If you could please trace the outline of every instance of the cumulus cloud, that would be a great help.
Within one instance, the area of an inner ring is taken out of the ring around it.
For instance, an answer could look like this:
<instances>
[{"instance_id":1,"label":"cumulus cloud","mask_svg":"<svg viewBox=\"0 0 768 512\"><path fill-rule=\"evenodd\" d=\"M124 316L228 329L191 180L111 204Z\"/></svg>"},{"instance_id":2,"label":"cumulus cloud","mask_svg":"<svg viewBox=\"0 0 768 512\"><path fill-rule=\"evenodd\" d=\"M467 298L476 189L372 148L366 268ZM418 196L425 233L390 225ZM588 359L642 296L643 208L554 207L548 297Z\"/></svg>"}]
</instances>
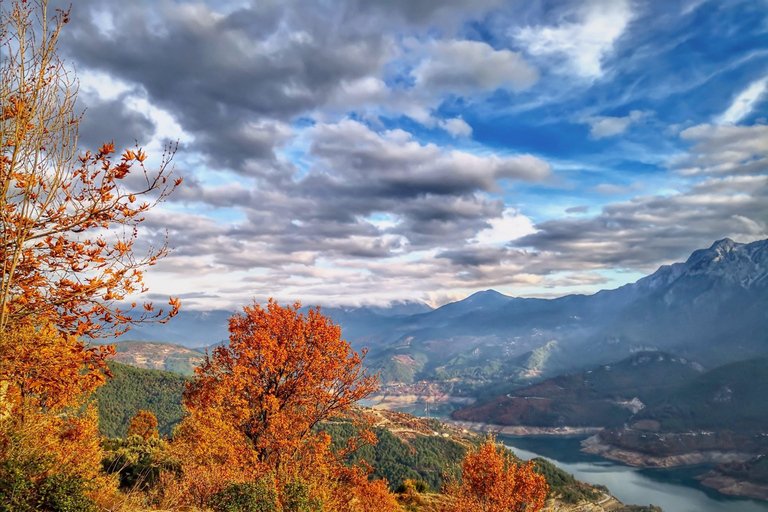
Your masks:
<instances>
[{"instance_id":1,"label":"cumulus cloud","mask_svg":"<svg viewBox=\"0 0 768 512\"><path fill-rule=\"evenodd\" d=\"M188 304L228 307L254 297L341 304L420 298L441 301L487 287L595 289L606 282L596 270L617 267L650 270L726 235L744 241L767 236L766 126L735 126L753 113L764 96L757 84L744 89L715 125L697 125L684 116L672 134L681 154L671 162L666 195L648 195L591 209L576 198L577 193L629 194L639 192L606 173L580 182L580 177L596 168L557 154L557 172L542 158L504 143L495 129L529 127L488 119L509 115L495 108L518 99L546 107L530 116L569 135L574 111L595 108L613 112L629 104L623 99L595 106L606 89L585 91L583 80L573 80L586 102L553 114L551 74L563 73L586 79L593 88L612 66L611 57L636 14L630 0L535 5L514 20L525 25L511 30L513 47L505 48L506 5L496 0L397 0L169 2L78 1L60 44L83 77L82 101L90 108L80 134L88 146L106 134L123 144L181 138L177 169L186 179L168 203L148 215L139 244L163 244L167 229L174 252L151 272L150 286L185 296ZM594 139L620 136L646 115L635 109L624 116L582 118ZM449 133L456 148L435 143L444 138L413 123ZM513 137L525 145L536 133ZM653 46L637 50L655 56Z\"/></svg>"},{"instance_id":2,"label":"cumulus cloud","mask_svg":"<svg viewBox=\"0 0 768 512\"><path fill-rule=\"evenodd\" d=\"M439 122L439 126L455 138L458 137L469 137L472 133L472 129L470 125L464 121L460 116L456 118L442 120Z\"/></svg>"},{"instance_id":3,"label":"cumulus cloud","mask_svg":"<svg viewBox=\"0 0 768 512\"><path fill-rule=\"evenodd\" d=\"M508 87L516 91L524 90L532 86L539 78L539 72L524 60L521 54L506 49L496 50L487 43L477 41L441 40L428 43L428 57L413 70L412 75L419 87L462 93L477 91L492 91L500 87Z\"/></svg>"},{"instance_id":4,"label":"cumulus cloud","mask_svg":"<svg viewBox=\"0 0 768 512\"><path fill-rule=\"evenodd\" d=\"M645 185L641 183L635 183L635 184L624 186L613 184L600 184L591 188L590 191L607 195L618 195L636 192L644 189Z\"/></svg>"},{"instance_id":5,"label":"cumulus cloud","mask_svg":"<svg viewBox=\"0 0 768 512\"><path fill-rule=\"evenodd\" d=\"M527 217L521 214L518 209L508 208L502 212L502 217L489 220L490 227L479 232L474 240L476 243L487 244L507 243L521 237L536 232L532 221Z\"/></svg>"},{"instance_id":6,"label":"cumulus cloud","mask_svg":"<svg viewBox=\"0 0 768 512\"><path fill-rule=\"evenodd\" d=\"M594 139L600 139L608 137L613 137L623 133L628 129L630 125L638 122L648 115L646 113L638 110L633 110L627 116L619 117L601 116L589 117L584 120L584 124L590 125L590 136Z\"/></svg>"},{"instance_id":7,"label":"cumulus cloud","mask_svg":"<svg viewBox=\"0 0 768 512\"><path fill-rule=\"evenodd\" d=\"M560 22L554 25L544 25L528 26L511 31L512 37L532 55L552 60L551 66L555 71L571 73L584 78L593 79L599 78L604 73L602 61L613 49L616 41L624 32L634 16L630 0L596 0L583 3L573 12L561 15Z\"/></svg>"},{"instance_id":8,"label":"cumulus cloud","mask_svg":"<svg viewBox=\"0 0 768 512\"><path fill-rule=\"evenodd\" d=\"M691 152L673 162L674 166L685 175L708 174L753 174L768 171L768 125L738 126L726 125L721 126L704 124L685 129L680 134L680 139L694 143Z\"/></svg>"}]
</instances>

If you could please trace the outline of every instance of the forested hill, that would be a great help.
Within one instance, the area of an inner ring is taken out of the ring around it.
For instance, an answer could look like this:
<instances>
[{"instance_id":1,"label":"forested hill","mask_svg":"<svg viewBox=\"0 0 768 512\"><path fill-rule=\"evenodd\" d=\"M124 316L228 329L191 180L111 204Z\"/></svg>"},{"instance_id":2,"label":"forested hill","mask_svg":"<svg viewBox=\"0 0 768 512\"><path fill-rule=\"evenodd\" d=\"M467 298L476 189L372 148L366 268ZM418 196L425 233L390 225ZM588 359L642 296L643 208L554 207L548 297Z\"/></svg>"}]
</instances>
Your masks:
<instances>
[{"instance_id":1,"label":"forested hill","mask_svg":"<svg viewBox=\"0 0 768 512\"><path fill-rule=\"evenodd\" d=\"M139 410L149 410L157 417L159 432L164 435L171 435L174 426L185 416L181 403L182 395L187 378L172 372L137 368L112 361L108 363L113 376L107 383L95 392L99 410L99 429L105 437L122 437L126 434L130 420Z\"/></svg>"},{"instance_id":2,"label":"forested hill","mask_svg":"<svg viewBox=\"0 0 768 512\"><path fill-rule=\"evenodd\" d=\"M375 445L362 447L346 461L350 464L364 460L375 467L374 477L388 479L392 490L402 489L406 479L422 482L425 494L412 510L427 510L441 500L443 495L433 494L442 490L445 475L455 474L468 448L479 444L483 436L433 420L418 418L398 412L358 409L356 414L366 415L373 422L378 441ZM151 411L157 416L160 433L168 436L184 414L180 399L188 378L169 372L136 368L111 361L109 365L114 377L97 391L100 429L105 437L112 438L125 436L131 418L141 409ZM546 460L538 459L537 470L545 476L550 487L550 502L559 510L567 511L577 504L595 503L606 499L605 489L591 486L578 481ZM336 447L342 446L357 430L350 420L326 422L320 428L330 434ZM657 511L658 509L625 507L612 499L613 512Z\"/></svg>"}]
</instances>

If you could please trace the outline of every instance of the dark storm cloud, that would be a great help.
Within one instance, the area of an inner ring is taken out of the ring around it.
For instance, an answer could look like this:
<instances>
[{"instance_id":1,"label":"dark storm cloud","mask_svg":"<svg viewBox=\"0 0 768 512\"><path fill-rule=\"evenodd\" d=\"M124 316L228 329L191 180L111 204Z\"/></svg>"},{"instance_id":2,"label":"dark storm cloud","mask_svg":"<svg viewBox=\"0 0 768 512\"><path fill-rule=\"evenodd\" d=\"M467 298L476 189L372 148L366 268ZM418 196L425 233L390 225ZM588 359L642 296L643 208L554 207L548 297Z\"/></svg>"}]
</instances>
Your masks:
<instances>
[{"instance_id":1,"label":"dark storm cloud","mask_svg":"<svg viewBox=\"0 0 768 512\"><path fill-rule=\"evenodd\" d=\"M146 144L153 136L156 128L154 122L144 115L127 107L125 103L126 94L106 101L92 95L81 95L78 100L78 106L85 110L85 114L79 126L79 145L85 149L94 150L102 146L106 142L114 141L116 149L120 151L127 148L133 148L136 142L141 146Z\"/></svg>"},{"instance_id":2,"label":"dark storm cloud","mask_svg":"<svg viewBox=\"0 0 768 512\"><path fill-rule=\"evenodd\" d=\"M162 2L150 11L143 2L128 3L113 1L77 5L73 11L73 22L61 44L79 65L143 87L152 103L168 110L195 139L196 149L205 153L213 165L247 171L244 163L251 159L274 161L274 149L287 135L283 122L325 103L342 83L377 73L392 50L392 43L379 31L357 30L353 24L343 23L344 6L313 4L308 12L295 3L259 3L222 16L202 4ZM114 28L96 25L98 20L111 17Z\"/></svg>"}]
</instances>

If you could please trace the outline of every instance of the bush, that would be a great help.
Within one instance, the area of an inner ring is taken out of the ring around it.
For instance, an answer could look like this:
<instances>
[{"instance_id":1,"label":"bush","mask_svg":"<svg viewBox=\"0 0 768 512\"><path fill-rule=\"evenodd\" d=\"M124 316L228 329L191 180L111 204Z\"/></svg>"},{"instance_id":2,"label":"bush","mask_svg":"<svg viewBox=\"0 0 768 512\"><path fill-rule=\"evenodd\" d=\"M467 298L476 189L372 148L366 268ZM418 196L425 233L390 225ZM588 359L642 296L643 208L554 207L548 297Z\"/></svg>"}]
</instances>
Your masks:
<instances>
[{"instance_id":1,"label":"bush","mask_svg":"<svg viewBox=\"0 0 768 512\"><path fill-rule=\"evenodd\" d=\"M212 496L208 505L216 512L278 512L277 495L273 481L267 478L263 478L255 483L236 483L230 484L220 491Z\"/></svg>"},{"instance_id":2,"label":"bush","mask_svg":"<svg viewBox=\"0 0 768 512\"><path fill-rule=\"evenodd\" d=\"M322 512L323 508L322 503L319 499L310 497L309 489L304 483L297 481L292 481L283 488L283 508L284 512Z\"/></svg>"},{"instance_id":3,"label":"bush","mask_svg":"<svg viewBox=\"0 0 768 512\"><path fill-rule=\"evenodd\" d=\"M63 474L54 474L35 482L30 476L29 469L12 461L4 461L0 470L0 512L96 512L97 508L95 502L85 494L86 488L85 481L80 477Z\"/></svg>"},{"instance_id":4,"label":"bush","mask_svg":"<svg viewBox=\"0 0 768 512\"><path fill-rule=\"evenodd\" d=\"M43 481L39 488L39 497L37 510L55 512L96 512L97 508L95 502L85 494L86 486L82 478L59 474L51 476Z\"/></svg>"},{"instance_id":5,"label":"bush","mask_svg":"<svg viewBox=\"0 0 768 512\"><path fill-rule=\"evenodd\" d=\"M402 494L413 492L419 493L421 494L430 492L430 488L426 481L421 480L407 479L401 484L397 488L395 492Z\"/></svg>"},{"instance_id":6,"label":"bush","mask_svg":"<svg viewBox=\"0 0 768 512\"><path fill-rule=\"evenodd\" d=\"M159 480L162 471L176 471L178 465L171 459L166 441L153 437L145 439L139 436L132 436L125 439L110 439L101 443L106 453L101 465L107 474L119 473L119 487L125 491L136 490L145 491L155 486Z\"/></svg>"}]
</instances>

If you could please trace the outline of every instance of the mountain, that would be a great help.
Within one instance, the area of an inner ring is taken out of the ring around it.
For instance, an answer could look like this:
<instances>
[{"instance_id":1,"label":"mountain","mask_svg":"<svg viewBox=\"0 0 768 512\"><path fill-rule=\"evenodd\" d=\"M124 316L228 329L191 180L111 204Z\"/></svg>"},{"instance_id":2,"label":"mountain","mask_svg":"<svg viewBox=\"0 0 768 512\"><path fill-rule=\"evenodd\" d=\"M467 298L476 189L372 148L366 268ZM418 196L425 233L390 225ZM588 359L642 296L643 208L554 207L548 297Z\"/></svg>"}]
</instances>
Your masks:
<instances>
[{"instance_id":1,"label":"mountain","mask_svg":"<svg viewBox=\"0 0 768 512\"><path fill-rule=\"evenodd\" d=\"M159 341L182 344L187 347L197 348L214 346L226 342L229 336L228 329L228 320L237 310L221 310L199 311L182 309L168 324L150 323L135 325L125 334L118 338L118 341L138 340L145 341ZM330 317L344 328L343 334L348 341L364 343L367 336L372 332L379 332L399 324L405 318L415 315L431 312L432 308L423 302L413 301L401 301L385 306L337 307L322 307L323 314ZM305 312L310 306L306 305L302 308Z\"/></svg>"},{"instance_id":2,"label":"mountain","mask_svg":"<svg viewBox=\"0 0 768 512\"><path fill-rule=\"evenodd\" d=\"M489 397L502 388L521 387L535 381L560 374L577 372L624 359L639 351L656 350L693 360L709 368L728 362L768 355L768 239L744 245L725 238L709 248L695 251L685 262L665 266L635 283L589 295L570 295L555 299L512 298L491 290L481 291L465 299L433 310L421 303L407 302L388 307L324 308L323 311L342 327L342 333L355 349L371 347L366 362L381 373L382 382L407 384L420 381L441 382L448 393ZM148 325L128 333L134 339L174 341L189 346L211 345L227 338L226 321L232 312L214 311L205 313L183 311L166 326Z\"/></svg>"},{"instance_id":3,"label":"mountain","mask_svg":"<svg viewBox=\"0 0 768 512\"><path fill-rule=\"evenodd\" d=\"M514 425L538 427L612 427L621 426L649 404L659 404L670 390L695 380L704 371L700 366L685 359L659 352L641 352L617 363L600 366L584 372L558 376L518 390L498 396L487 402L467 407L453 413L453 417L458 420L505 425Z\"/></svg>"},{"instance_id":4,"label":"mountain","mask_svg":"<svg viewBox=\"0 0 768 512\"><path fill-rule=\"evenodd\" d=\"M140 368L148 369L163 370L189 376L193 375L195 367L202 363L204 359L203 353L178 344L159 342L154 342L131 340L127 340L116 343L115 347L116 353L111 359L116 362Z\"/></svg>"},{"instance_id":5,"label":"mountain","mask_svg":"<svg viewBox=\"0 0 768 512\"><path fill-rule=\"evenodd\" d=\"M382 337L369 356L392 374L404 374L391 368L408 366L415 380L430 379L465 383L459 390L476 393L479 386L504 380L518 383L617 361L643 350L659 350L699 362L706 367L768 354L768 240L743 245L725 238L706 249L694 252L686 262L662 267L655 273L632 284L590 295L572 295L552 300L505 297L491 291L482 292L426 314L410 317L386 334L390 339L399 334L394 342Z\"/></svg>"},{"instance_id":6,"label":"mountain","mask_svg":"<svg viewBox=\"0 0 768 512\"><path fill-rule=\"evenodd\" d=\"M768 358L763 357L724 365L711 370L669 390L664 398L637 415L638 420L648 419L658 423L657 430L664 432L682 432L695 429L714 430L729 430L741 433L762 433L768 423Z\"/></svg>"}]
</instances>

